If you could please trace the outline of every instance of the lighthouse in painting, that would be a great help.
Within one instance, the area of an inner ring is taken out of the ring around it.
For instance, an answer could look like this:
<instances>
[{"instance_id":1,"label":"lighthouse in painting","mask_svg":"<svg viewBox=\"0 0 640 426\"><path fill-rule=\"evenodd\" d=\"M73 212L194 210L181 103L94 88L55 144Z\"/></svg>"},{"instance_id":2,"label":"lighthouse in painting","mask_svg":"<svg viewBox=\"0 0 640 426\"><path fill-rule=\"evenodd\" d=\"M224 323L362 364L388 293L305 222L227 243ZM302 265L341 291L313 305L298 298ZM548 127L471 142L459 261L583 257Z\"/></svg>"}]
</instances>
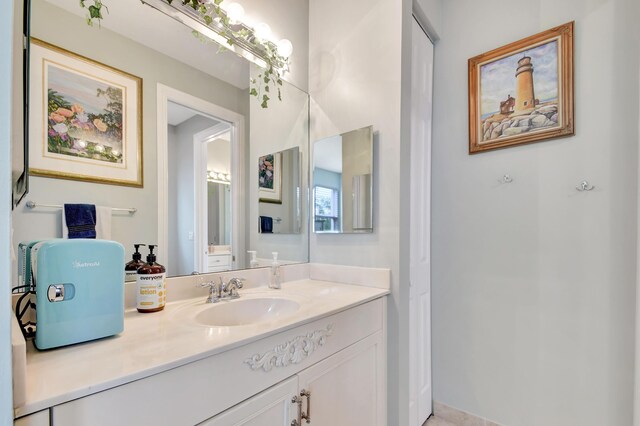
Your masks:
<instances>
[{"instance_id":1,"label":"lighthouse in painting","mask_svg":"<svg viewBox=\"0 0 640 426\"><path fill-rule=\"evenodd\" d=\"M516 89L515 114L533 110L536 104L534 89L533 72L533 66L531 62L531 57L525 56L518 61L518 66L516 70Z\"/></svg>"}]
</instances>

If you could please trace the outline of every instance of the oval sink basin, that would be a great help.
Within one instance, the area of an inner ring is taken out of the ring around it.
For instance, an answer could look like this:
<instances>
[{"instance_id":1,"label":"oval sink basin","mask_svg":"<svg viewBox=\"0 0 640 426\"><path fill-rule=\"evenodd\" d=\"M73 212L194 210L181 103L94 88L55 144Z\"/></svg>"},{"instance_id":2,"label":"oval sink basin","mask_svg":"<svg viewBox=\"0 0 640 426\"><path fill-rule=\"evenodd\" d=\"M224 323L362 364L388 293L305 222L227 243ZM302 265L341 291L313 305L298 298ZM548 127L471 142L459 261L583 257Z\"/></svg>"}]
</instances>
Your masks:
<instances>
[{"instance_id":1,"label":"oval sink basin","mask_svg":"<svg viewBox=\"0 0 640 426\"><path fill-rule=\"evenodd\" d=\"M201 324L211 326L234 326L249 325L267 321L272 321L287 316L296 312L300 306L297 302L291 300L279 298L256 298L254 299L241 299L229 302L219 302L201 311L195 316L195 320Z\"/></svg>"}]
</instances>

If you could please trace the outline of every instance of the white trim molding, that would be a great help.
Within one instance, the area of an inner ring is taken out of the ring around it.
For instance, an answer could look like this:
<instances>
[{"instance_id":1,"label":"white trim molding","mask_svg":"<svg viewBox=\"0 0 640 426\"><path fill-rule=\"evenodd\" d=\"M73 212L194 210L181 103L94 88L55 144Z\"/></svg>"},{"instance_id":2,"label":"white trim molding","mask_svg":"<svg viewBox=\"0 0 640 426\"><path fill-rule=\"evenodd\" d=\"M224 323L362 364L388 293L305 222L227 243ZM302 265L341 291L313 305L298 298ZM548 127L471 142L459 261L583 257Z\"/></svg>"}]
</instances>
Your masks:
<instances>
[{"instance_id":1,"label":"white trim molding","mask_svg":"<svg viewBox=\"0 0 640 426\"><path fill-rule=\"evenodd\" d=\"M283 344L279 345L263 354L256 354L244 361L244 363L249 365L252 370L256 371L261 369L265 372L269 372L275 367L286 367L293 364L297 364L305 360L312 355L315 350L321 347L325 344L328 337L332 335L333 331L333 324L329 324L325 329L318 330L310 332L305 335L298 336Z\"/></svg>"}]
</instances>

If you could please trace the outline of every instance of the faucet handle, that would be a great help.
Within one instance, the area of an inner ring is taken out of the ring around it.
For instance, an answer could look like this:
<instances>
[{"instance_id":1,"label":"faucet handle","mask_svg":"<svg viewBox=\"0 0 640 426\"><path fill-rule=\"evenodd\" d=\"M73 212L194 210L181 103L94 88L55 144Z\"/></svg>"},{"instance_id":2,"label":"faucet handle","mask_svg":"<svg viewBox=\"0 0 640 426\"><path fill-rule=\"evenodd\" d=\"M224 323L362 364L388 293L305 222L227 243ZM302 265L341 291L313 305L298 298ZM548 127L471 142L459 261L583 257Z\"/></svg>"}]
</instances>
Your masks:
<instances>
[{"instance_id":1,"label":"faucet handle","mask_svg":"<svg viewBox=\"0 0 640 426\"><path fill-rule=\"evenodd\" d=\"M233 282L237 288L241 289L242 287L243 289L243 284L246 280L247 282L246 278L231 278L228 283L229 284Z\"/></svg>"},{"instance_id":2,"label":"faucet handle","mask_svg":"<svg viewBox=\"0 0 640 426\"><path fill-rule=\"evenodd\" d=\"M206 282L202 276L199 281L195 286L196 287L212 287L216 284L214 282L210 281L211 282Z\"/></svg>"}]
</instances>

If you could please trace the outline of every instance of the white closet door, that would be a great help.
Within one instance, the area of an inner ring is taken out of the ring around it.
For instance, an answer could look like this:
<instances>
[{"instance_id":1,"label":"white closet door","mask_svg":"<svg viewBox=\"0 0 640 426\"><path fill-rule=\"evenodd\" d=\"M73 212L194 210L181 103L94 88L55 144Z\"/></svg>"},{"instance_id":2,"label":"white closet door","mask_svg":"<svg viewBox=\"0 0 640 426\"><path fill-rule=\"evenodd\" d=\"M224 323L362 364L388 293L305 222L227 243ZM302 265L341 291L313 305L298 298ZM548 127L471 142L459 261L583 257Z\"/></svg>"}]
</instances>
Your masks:
<instances>
[{"instance_id":1,"label":"white closet door","mask_svg":"<svg viewBox=\"0 0 640 426\"><path fill-rule=\"evenodd\" d=\"M411 201L410 224L411 229L410 252L410 417L412 426L421 426L432 412L431 339L430 250L431 149L432 107L433 62L434 46L414 18L412 32L412 85L411 148L411 176L410 187Z\"/></svg>"}]
</instances>

